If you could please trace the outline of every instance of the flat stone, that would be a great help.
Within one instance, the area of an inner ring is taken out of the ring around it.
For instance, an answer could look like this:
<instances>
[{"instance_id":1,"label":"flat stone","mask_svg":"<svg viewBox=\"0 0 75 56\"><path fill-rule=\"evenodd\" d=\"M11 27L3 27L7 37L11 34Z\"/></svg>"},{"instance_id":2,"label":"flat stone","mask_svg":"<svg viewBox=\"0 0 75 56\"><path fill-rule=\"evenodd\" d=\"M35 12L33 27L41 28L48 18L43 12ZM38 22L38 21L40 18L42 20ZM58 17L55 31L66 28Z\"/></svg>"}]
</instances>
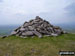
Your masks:
<instances>
[{"instance_id":1,"label":"flat stone","mask_svg":"<svg viewBox=\"0 0 75 56\"><path fill-rule=\"evenodd\" d=\"M27 32L23 32L22 35L26 36L30 36L34 34L33 33L32 31L25 31Z\"/></svg>"},{"instance_id":2,"label":"flat stone","mask_svg":"<svg viewBox=\"0 0 75 56\"><path fill-rule=\"evenodd\" d=\"M28 37L22 36L19 37L23 38L27 38Z\"/></svg>"},{"instance_id":3,"label":"flat stone","mask_svg":"<svg viewBox=\"0 0 75 56\"><path fill-rule=\"evenodd\" d=\"M14 35L18 32L14 31L10 33L12 34L10 35Z\"/></svg>"},{"instance_id":4,"label":"flat stone","mask_svg":"<svg viewBox=\"0 0 75 56\"><path fill-rule=\"evenodd\" d=\"M26 29L22 27L21 26L20 31L24 31Z\"/></svg>"},{"instance_id":5,"label":"flat stone","mask_svg":"<svg viewBox=\"0 0 75 56\"><path fill-rule=\"evenodd\" d=\"M52 33L51 35L55 37L59 35L58 34Z\"/></svg>"},{"instance_id":6,"label":"flat stone","mask_svg":"<svg viewBox=\"0 0 75 56\"><path fill-rule=\"evenodd\" d=\"M30 26L28 26L29 30L33 31L34 29L34 27Z\"/></svg>"},{"instance_id":7,"label":"flat stone","mask_svg":"<svg viewBox=\"0 0 75 56\"><path fill-rule=\"evenodd\" d=\"M24 27L29 26L29 23L25 23L24 26Z\"/></svg>"},{"instance_id":8,"label":"flat stone","mask_svg":"<svg viewBox=\"0 0 75 56\"><path fill-rule=\"evenodd\" d=\"M33 31L34 34L40 38L42 37L42 34L37 31Z\"/></svg>"}]
</instances>

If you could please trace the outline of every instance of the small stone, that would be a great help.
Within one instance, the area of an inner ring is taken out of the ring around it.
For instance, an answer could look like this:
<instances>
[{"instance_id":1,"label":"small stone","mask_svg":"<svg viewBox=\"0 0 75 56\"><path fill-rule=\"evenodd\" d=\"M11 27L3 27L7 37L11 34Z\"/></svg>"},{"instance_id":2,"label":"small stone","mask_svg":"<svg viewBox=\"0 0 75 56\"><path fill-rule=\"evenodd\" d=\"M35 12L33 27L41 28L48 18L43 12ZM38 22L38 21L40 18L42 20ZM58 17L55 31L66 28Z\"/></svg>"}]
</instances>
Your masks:
<instances>
[{"instance_id":1,"label":"small stone","mask_svg":"<svg viewBox=\"0 0 75 56\"><path fill-rule=\"evenodd\" d=\"M7 36L2 36L2 38L5 38L9 36Z\"/></svg>"},{"instance_id":2,"label":"small stone","mask_svg":"<svg viewBox=\"0 0 75 56\"><path fill-rule=\"evenodd\" d=\"M27 38L28 37L22 36L19 37L23 38Z\"/></svg>"},{"instance_id":3,"label":"small stone","mask_svg":"<svg viewBox=\"0 0 75 56\"><path fill-rule=\"evenodd\" d=\"M59 35L57 34L52 33L51 35L55 37Z\"/></svg>"}]
</instances>

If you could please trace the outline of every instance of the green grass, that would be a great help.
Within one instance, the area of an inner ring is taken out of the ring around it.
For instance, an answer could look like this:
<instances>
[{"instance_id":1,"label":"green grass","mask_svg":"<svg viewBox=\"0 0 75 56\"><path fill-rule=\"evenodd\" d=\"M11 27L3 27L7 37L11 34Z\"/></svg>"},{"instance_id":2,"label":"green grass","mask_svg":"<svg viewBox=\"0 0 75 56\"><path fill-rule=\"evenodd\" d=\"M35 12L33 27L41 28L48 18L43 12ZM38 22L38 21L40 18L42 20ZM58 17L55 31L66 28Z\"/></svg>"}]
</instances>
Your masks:
<instances>
[{"instance_id":1,"label":"green grass","mask_svg":"<svg viewBox=\"0 0 75 56\"><path fill-rule=\"evenodd\" d=\"M2 39L1 37L0 40L0 56L59 56L59 52L60 50L63 51L75 51L75 34L66 34L56 37L46 37L44 36L43 38L33 37L35 38L30 38L30 37L25 39L18 37L14 36L10 36L6 38Z\"/></svg>"}]
</instances>

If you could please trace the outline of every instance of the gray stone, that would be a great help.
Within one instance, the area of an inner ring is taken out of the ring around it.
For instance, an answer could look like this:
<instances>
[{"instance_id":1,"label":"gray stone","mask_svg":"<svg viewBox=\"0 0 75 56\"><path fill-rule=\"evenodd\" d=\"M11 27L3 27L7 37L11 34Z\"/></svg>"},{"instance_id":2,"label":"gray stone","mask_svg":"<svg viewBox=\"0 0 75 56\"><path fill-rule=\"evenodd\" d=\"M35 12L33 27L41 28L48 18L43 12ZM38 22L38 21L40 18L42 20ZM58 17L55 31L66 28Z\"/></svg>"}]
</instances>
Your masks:
<instances>
[{"instance_id":1,"label":"gray stone","mask_svg":"<svg viewBox=\"0 0 75 56\"><path fill-rule=\"evenodd\" d=\"M34 34L40 38L42 37L42 34L37 31L33 31Z\"/></svg>"},{"instance_id":2,"label":"gray stone","mask_svg":"<svg viewBox=\"0 0 75 56\"><path fill-rule=\"evenodd\" d=\"M29 30L33 31L34 29L34 27L30 26L28 26Z\"/></svg>"},{"instance_id":3,"label":"gray stone","mask_svg":"<svg viewBox=\"0 0 75 56\"><path fill-rule=\"evenodd\" d=\"M7 36L2 36L2 38L5 38L9 36Z\"/></svg>"},{"instance_id":4,"label":"gray stone","mask_svg":"<svg viewBox=\"0 0 75 56\"><path fill-rule=\"evenodd\" d=\"M50 35L44 35L47 36L52 36Z\"/></svg>"},{"instance_id":5,"label":"gray stone","mask_svg":"<svg viewBox=\"0 0 75 56\"><path fill-rule=\"evenodd\" d=\"M17 31L22 27L18 27L18 28L13 31Z\"/></svg>"},{"instance_id":6,"label":"gray stone","mask_svg":"<svg viewBox=\"0 0 75 56\"><path fill-rule=\"evenodd\" d=\"M12 34L10 35L13 35L18 34L16 33L18 32L14 31L10 33Z\"/></svg>"},{"instance_id":7,"label":"gray stone","mask_svg":"<svg viewBox=\"0 0 75 56\"><path fill-rule=\"evenodd\" d=\"M36 27L40 25L38 24L35 24L31 26Z\"/></svg>"},{"instance_id":8,"label":"gray stone","mask_svg":"<svg viewBox=\"0 0 75 56\"><path fill-rule=\"evenodd\" d=\"M36 20L43 21L41 20L43 19L38 16L36 16L35 20Z\"/></svg>"},{"instance_id":9,"label":"gray stone","mask_svg":"<svg viewBox=\"0 0 75 56\"><path fill-rule=\"evenodd\" d=\"M25 23L24 26L25 27L29 26L29 23Z\"/></svg>"},{"instance_id":10,"label":"gray stone","mask_svg":"<svg viewBox=\"0 0 75 56\"><path fill-rule=\"evenodd\" d=\"M52 33L50 34L55 37L59 35L58 34Z\"/></svg>"},{"instance_id":11,"label":"gray stone","mask_svg":"<svg viewBox=\"0 0 75 56\"><path fill-rule=\"evenodd\" d=\"M22 35L25 36L32 36L33 34L33 32L31 31L25 31L27 32L23 32Z\"/></svg>"},{"instance_id":12,"label":"gray stone","mask_svg":"<svg viewBox=\"0 0 75 56\"><path fill-rule=\"evenodd\" d=\"M29 22L24 22L23 26L27 23Z\"/></svg>"},{"instance_id":13,"label":"gray stone","mask_svg":"<svg viewBox=\"0 0 75 56\"><path fill-rule=\"evenodd\" d=\"M27 27L23 28L26 30L23 31L29 31L29 28Z\"/></svg>"},{"instance_id":14,"label":"gray stone","mask_svg":"<svg viewBox=\"0 0 75 56\"><path fill-rule=\"evenodd\" d=\"M25 36L19 36L22 38L28 38Z\"/></svg>"},{"instance_id":15,"label":"gray stone","mask_svg":"<svg viewBox=\"0 0 75 56\"><path fill-rule=\"evenodd\" d=\"M41 24L45 21L40 21L37 23Z\"/></svg>"},{"instance_id":16,"label":"gray stone","mask_svg":"<svg viewBox=\"0 0 75 56\"><path fill-rule=\"evenodd\" d=\"M25 28L21 27L20 30L21 31L25 31Z\"/></svg>"}]
</instances>

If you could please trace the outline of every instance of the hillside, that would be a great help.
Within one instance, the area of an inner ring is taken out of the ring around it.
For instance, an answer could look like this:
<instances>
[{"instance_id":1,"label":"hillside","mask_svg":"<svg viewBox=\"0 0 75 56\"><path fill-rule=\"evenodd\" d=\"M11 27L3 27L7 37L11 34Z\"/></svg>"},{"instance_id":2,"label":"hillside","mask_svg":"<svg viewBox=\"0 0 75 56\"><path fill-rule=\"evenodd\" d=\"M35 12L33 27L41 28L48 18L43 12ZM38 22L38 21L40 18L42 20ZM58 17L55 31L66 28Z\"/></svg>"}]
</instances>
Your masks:
<instances>
[{"instance_id":1,"label":"hillside","mask_svg":"<svg viewBox=\"0 0 75 56\"><path fill-rule=\"evenodd\" d=\"M45 37L45 36L42 38L34 37L36 38L30 38L30 37L25 39L23 38L18 37L14 36L10 36L6 38L3 38L5 39L0 38L0 56L58 56L59 54L59 52L60 50L65 51L75 51L75 34L66 34L56 37Z\"/></svg>"},{"instance_id":2,"label":"hillside","mask_svg":"<svg viewBox=\"0 0 75 56\"><path fill-rule=\"evenodd\" d=\"M11 25L11 26L8 26L8 25L7 26L0 26L0 36L3 36L3 35L10 35L11 32L15 29L18 28L20 25ZM68 25L65 25L65 24L61 24L62 25L56 24L57 26L60 26L64 30L68 32L75 33L75 27L71 25L70 27ZM54 24L55 25L55 24Z\"/></svg>"}]
</instances>

